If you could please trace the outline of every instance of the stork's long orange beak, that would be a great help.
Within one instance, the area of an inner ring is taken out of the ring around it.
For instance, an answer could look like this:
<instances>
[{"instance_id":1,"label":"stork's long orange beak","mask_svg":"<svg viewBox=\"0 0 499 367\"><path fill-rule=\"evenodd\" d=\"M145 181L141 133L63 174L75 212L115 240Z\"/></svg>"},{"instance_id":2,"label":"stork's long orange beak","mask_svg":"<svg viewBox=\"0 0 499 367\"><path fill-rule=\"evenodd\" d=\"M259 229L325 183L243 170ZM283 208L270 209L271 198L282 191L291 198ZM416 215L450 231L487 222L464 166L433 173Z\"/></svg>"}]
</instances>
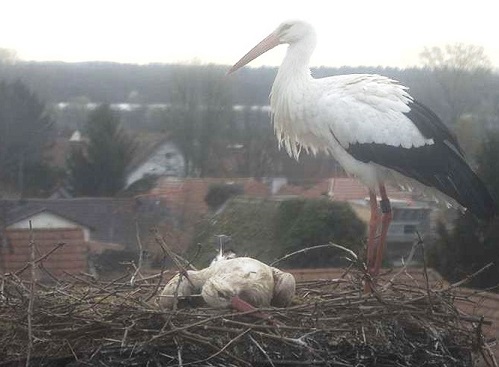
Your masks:
<instances>
[{"instance_id":1,"label":"stork's long orange beak","mask_svg":"<svg viewBox=\"0 0 499 367\"><path fill-rule=\"evenodd\" d=\"M245 55L235 64L231 68L227 73L230 74L247 64L261 55L266 52L270 50L280 44L278 36L272 33L264 39L253 48Z\"/></svg>"}]
</instances>

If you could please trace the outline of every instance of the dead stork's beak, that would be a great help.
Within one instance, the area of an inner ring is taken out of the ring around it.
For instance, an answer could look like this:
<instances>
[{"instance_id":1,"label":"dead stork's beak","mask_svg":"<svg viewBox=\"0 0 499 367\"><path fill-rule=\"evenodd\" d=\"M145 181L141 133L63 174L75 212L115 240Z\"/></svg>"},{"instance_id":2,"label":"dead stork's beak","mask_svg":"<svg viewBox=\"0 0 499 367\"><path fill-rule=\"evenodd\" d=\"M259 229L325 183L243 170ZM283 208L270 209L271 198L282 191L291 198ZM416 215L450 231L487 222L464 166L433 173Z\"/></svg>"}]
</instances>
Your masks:
<instances>
[{"instance_id":1,"label":"dead stork's beak","mask_svg":"<svg viewBox=\"0 0 499 367\"><path fill-rule=\"evenodd\" d=\"M266 52L270 50L280 44L279 38L276 34L272 33L264 39L253 48L245 55L235 64L230 69L227 74L230 74L247 64L261 55Z\"/></svg>"}]
</instances>

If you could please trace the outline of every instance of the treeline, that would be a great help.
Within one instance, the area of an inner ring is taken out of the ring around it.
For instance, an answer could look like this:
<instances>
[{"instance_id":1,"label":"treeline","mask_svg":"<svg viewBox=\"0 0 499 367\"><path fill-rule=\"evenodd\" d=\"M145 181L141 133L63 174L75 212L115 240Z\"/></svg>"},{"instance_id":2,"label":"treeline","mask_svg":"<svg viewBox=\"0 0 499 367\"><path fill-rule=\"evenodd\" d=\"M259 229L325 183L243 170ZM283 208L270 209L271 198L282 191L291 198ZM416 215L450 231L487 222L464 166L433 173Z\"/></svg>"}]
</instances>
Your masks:
<instances>
[{"instance_id":1,"label":"treeline","mask_svg":"<svg viewBox=\"0 0 499 367\"><path fill-rule=\"evenodd\" d=\"M207 78L209 74L226 71L229 67L216 65L180 65L158 64L143 65L97 62L75 63L61 63L53 62L0 64L0 80L21 80L48 103L66 102L85 96L90 102L101 103L121 103L129 101L147 104L167 103L172 100L172 86L178 73L193 71L200 78ZM268 105L268 94L278 68L268 67L260 68L246 68L233 75L226 77L228 84L234 87L233 103L243 105ZM314 76L319 77L351 73L376 73L397 79L411 88L411 93L421 99L425 99L425 95L428 90L438 93L439 86L431 71L423 69L412 69L353 67L333 68L322 67L312 70Z\"/></svg>"},{"instance_id":2,"label":"treeline","mask_svg":"<svg viewBox=\"0 0 499 367\"><path fill-rule=\"evenodd\" d=\"M20 62L15 64L0 64L0 80L20 80L27 85L44 101L49 104L84 100L96 103L135 103L144 104L171 103L175 98L176 86L179 82L178 74L183 75L182 83L193 88L216 75L220 77L226 89L230 90L231 102L236 105L268 105L268 97L277 69L272 67L246 68L231 76L225 76L228 66L212 65L175 65L161 64L139 65L95 62L81 63L30 63ZM334 68L323 67L312 69L314 77L352 73L375 73L394 78L410 88L410 94L434 110L448 123L456 117L453 110L459 104L465 107L471 103L486 109L497 108L499 97L499 75L490 73L485 76L468 75L463 79L463 74L443 75L437 70L415 68L407 69L372 67L350 67Z\"/></svg>"},{"instance_id":3,"label":"treeline","mask_svg":"<svg viewBox=\"0 0 499 367\"><path fill-rule=\"evenodd\" d=\"M0 63L0 81L25 85L41 103L45 103L47 115L54 121L52 133L67 136L77 128L85 134L91 111L100 104L125 104L118 108L121 125L135 135L142 131L167 133L185 158L185 176L252 176L279 175L298 180L304 178L329 176L338 169L325 157L314 158L304 155L299 164L278 149L272 129L268 109L260 107L268 104L268 97L277 68L266 67L242 69L233 75L226 76L227 67L219 65L138 65L107 63ZM372 68L317 68L312 70L314 77L353 73L377 73L398 80L409 88L414 97L431 108L455 131L469 158L473 161L490 131L499 130L499 75L481 67L478 58L474 63L456 66L449 62L446 66L432 67L430 62L425 69ZM11 179L23 180L19 172L23 165L19 164ZM11 119L0 122L3 127L19 123ZM17 108L17 102L11 103L5 99L9 109ZM450 60L460 60L461 50ZM18 111L24 110L21 104ZM16 162L22 161L16 156Z\"/></svg>"},{"instance_id":4,"label":"treeline","mask_svg":"<svg viewBox=\"0 0 499 367\"><path fill-rule=\"evenodd\" d=\"M111 195L120 187L127 162L121 161L123 148L115 145L122 134L121 123L130 128L166 132L185 157L185 176L202 176L245 177L284 176L296 181L319 177L330 177L334 168L329 157L304 155L299 164L277 148L267 109L251 106L265 106L277 68L244 69L234 75L226 76L227 67L214 65L127 65L107 63L0 63L0 196L2 187L15 187L22 196L46 196L61 184L70 183L75 195ZM311 70L315 77L352 73L375 73L394 78L409 87L412 95L435 111L456 133L470 160L496 197L499 197L498 153L499 139L499 76L477 62L469 64L439 63L438 52L425 69L361 68L319 68ZM494 286L499 273L498 220L488 225L476 221L468 216L460 216L454 229L439 228L440 236L433 253L432 265L452 280L481 268L487 260L497 264L477 285ZM89 140L84 147L83 154L75 154L66 170L61 171L48 166L43 154L43 147L50 145L61 132L60 127L79 127ZM101 104L129 103L139 107L135 109L122 108L117 116L111 108L100 106L93 115L88 103ZM66 101L72 108L62 109L58 104ZM454 60L462 60L459 49ZM118 161L121 174L114 172ZM111 171L115 181L108 183ZM151 108L155 104L162 104L160 109ZM77 183L89 183L83 189Z\"/></svg>"}]
</instances>

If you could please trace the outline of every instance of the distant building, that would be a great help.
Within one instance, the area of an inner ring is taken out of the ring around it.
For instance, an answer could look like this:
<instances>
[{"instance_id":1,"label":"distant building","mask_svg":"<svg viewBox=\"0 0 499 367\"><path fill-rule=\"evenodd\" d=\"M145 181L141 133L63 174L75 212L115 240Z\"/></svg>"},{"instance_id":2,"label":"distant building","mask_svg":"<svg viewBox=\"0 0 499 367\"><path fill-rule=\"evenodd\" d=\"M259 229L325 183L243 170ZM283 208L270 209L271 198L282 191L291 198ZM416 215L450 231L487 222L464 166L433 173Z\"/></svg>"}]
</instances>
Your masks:
<instances>
[{"instance_id":1,"label":"distant building","mask_svg":"<svg viewBox=\"0 0 499 367\"><path fill-rule=\"evenodd\" d=\"M152 176L157 177L164 176L177 177L181 177L184 175L185 167L185 159L175 144L170 141L163 140L149 148L144 150L131 164L126 175L126 188L130 186L134 183L144 178Z\"/></svg>"},{"instance_id":2,"label":"distant building","mask_svg":"<svg viewBox=\"0 0 499 367\"><path fill-rule=\"evenodd\" d=\"M393 218L389 228L388 235L391 241L400 242L413 242L416 237L416 232L423 236L429 234L431 230L431 220L430 222L432 208L428 202L418 201L413 201L391 200Z\"/></svg>"},{"instance_id":3,"label":"distant building","mask_svg":"<svg viewBox=\"0 0 499 367\"><path fill-rule=\"evenodd\" d=\"M71 273L81 271L94 271L97 264L102 265L98 272L105 273L122 268L124 263L138 258L139 250L137 237L141 238L145 250L151 237L150 232L151 227L164 225L170 218L170 211L161 199L143 197L118 199L110 198L43 199L0 200L0 272L14 271L30 260L26 248L32 233L36 243L43 247L47 253L58 242L68 242L58 253L66 254L59 259L69 264L53 264L55 269ZM71 268L70 261L78 261L78 267Z\"/></svg>"},{"instance_id":4,"label":"distant building","mask_svg":"<svg viewBox=\"0 0 499 367\"><path fill-rule=\"evenodd\" d=\"M80 131L79 130L75 130L69 139L69 142L73 142L78 143L83 141L83 137Z\"/></svg>"}]
</instances>

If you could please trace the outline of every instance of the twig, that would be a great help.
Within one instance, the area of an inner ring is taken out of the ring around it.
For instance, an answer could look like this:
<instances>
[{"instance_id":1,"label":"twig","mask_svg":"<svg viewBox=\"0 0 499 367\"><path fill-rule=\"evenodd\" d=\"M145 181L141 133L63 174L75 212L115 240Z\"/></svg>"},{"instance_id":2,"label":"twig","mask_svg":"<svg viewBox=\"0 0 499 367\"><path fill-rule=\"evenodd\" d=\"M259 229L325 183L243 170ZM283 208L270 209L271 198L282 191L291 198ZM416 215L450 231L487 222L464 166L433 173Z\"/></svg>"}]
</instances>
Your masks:
<instances>
[{"instance_id":1,"label":"twig","mask_svg":"<svg viewBox=\"0 0 499 367\"><path fill-rule=\"evenodd\" d=\"M5 292L5 287L6 279L5 277L0 275L1 276L0 293L0 299L6 299Z\"/></svg>"},{"instance_id":2,"label":"twig","mask_svg":"<svg viewBox=\"0 0 499 367\"><path fill-rule=\"evenodd\" d=\"M177 347L177 355L178 365L179 367L183 367L182 356L182 352L183 344L179 342L177 337L173 337L174 341Z\"/></svg>"},{"instance_id":3,"label":"twig","mask_svg":"<svg viewBox=\"0 0 499 367\"><path fill-rule=\"evenodd\" d=\"M486 265L480 269L470 275L467 276L463 279L450 285L444 289L440 290L440 293L446 292L450 290L451 289L459 287L464 284L468 282L475 277L486 270L493 266L495 264L492 262Z\"/></svg>"},{"instance_id":4,"label":"twig","mask_svg":"<svg viewBox=\"0 0 499 367\"><path fill-rule=\"evenodd\" d=\"M428 297L429 309L430 313L434 312L433 311L433 307L431 291L429 283L429 280L427 270L425 251L425 246L423 241L419 233L420 232L416 232L418 237L418 241L421 245L422 254L423 262L423 273L425 281L427 296Z\"/></svg>"},{"instance_id":5,"label":"twig","mask_svg":"<svg viewBox=\"0 0 499 367\"><path fill-rule=\"evenodd\" d=\"M163 251L175 264L179 270L185 272L187 267L191 268L191 270L197 270L191 263L180 256L170 249L165 240L160 234L158 230L154 229L153 231L155 235L155 240Z\"/></svg>"},{"instance_id":6,"label":"twig","mask_svg":"<svg viewBox=\"0 0 499 367\"><path fill-rule=\"evenodd\" d=\"M132 324L126 327L125 328L123 337L121 343L121 348L123 349L126 345L126 340L128 336L129 331L135 326L135 321L133 321Z\"/></svg>"},{"instance_id":7,"label":"twig","mask_svg":"<svg viewBox=\"0 0 499 367\"><path fill-rule=\"evenodd\" d=\"M27 314L28 334L28 343L26 361L26 367L29 367L30 363L31 355L33 347L33 327L32 323L34 302L35 287L36 273L35 250L34 234L31 219L29 222L30 237L29 241L30 255L31 277L30 290L28 308Z\"/></svg>"},{"instance_id":8,"label":"twig","mask_svg":"<svg viewBox=\"0 0 499 367\"><path fill-rule=\"evenodd\" d=\"M174 295L172 310L173 311L175 312L177 310L178 302L178 293L182 280L184 273L179 273L178 278L178 280L174 291ZM187 276L187 274L185 274L186 279L189 280L189 279ZM191 284L192 286L192 283Z\"/></svg>"},{"instance_id":9,"label":"twig","mask_svg":"<svg viewBox=\"0 0 499 367\"><path fill-rule=\"evenodd\" d=\"M160 270L160 272L159 273L152 275L144 277L139 278L141 279L137 279L136 278L135 283L146 282L149 280L155 279L159 277L162 277L163 275Z\"/></svg>"},{"instance_id":10,"label":"twig","mask_svg":"<svg viewBox=\"0 0 499 367\"><path fill-rule=\"evenodd\" d=\"M158 275L158 281L157 281L153 290L149 296L147 298L146 296L145 302L147 302L149 301L156 295L161 284L163 279L163 275L165 271L166 267L165 261L164 263L163 261L160 274L156 275L157 277Z\"/></svg>"},{"instance_id":11,"label":"twig","mask_svg":"<svg viewBox=\"0 0 499 367\"><path fill-rule=\"evenodd\" d=\"M227 342L220 350L204 359L203 360L195 361L188 364L201 364L210 360L214 358L220 354L225 352L226 349L235 342L250 331L252 329L247 329L242 332Z\"/></svg>"},{"instance_id":12,"label":"twig","mask_svg":"<svg viewBox=\"0 0 499 367\"><path fill-rule=\"evenodd\" d=\"M194 289L194 286L187 274L187 270L185 266L180 262L182 261L186 262L185 261L184 259L180 257L171 250L164 239L159 233L156 229L155 234L155 239L156 241L160 246L163 251L175 264L180 273L181 274L185 276L187 280L191 285ZM191 266L190 262L189 264L188 262L187 266ZM179 277L179 281L181 280Z\"/></svg>"},{"instance_id":13,"label":"twig","mask_svg":"<svg viewBox=\"0 0 499 367\"><path fill-rule=\"evenodd\" d=\"M253 342L262 353L268 361L269 362L271 366L275 367L275 366L272 360L266 351L260 345L251 335L249 335L249 339Z\"/></svg>"},{"instance_id":14,"label":"twig","mask_svg":"<svg viewBox=\"0 0 499 367\"><path fill-rule=\"evenodd\" d=\"M267 330L271 329L295 331L309 331L311 332L322 331L330 333L337 332L346 332L352 329L346 328L337 328L333 329L327 328L318 328L314 326L298 326L276 325L272 325L270 324L266 325L252 324L233 320L227 319L223 319L224 323L226 323L249 328L256 330Z\"/></svg>"},{"instance_id":15,"label":"twig","mask_svg":"<svg viewBox=\"0 0 499 367\"><path fill-rule=\"evenodd\" d=\"M185 334L185 330L181 333L185 335L187 340L189 341L198 343L206 346L210 348L210 349L219 350L219 348L215 346L211 343L206 341L202 338L193 338L190 334L190 333ZM239 364L236 366L245 366L250 367L253 365L231 353L229 353L225 352L225 355L230 358L235 360ZM193 362L188 363L192 365Z\"/></svg>"},{"instance_id":16,"label":"twig","mask_svg":"<svg viewBox=\"0 0 499 367\"><path fill-rule=\"evenodd\" d=\"M306 253L306 252L324 248L337 248L342 250L350 254L356 261L359 257L351 250L343 246L335 244L331 242L327 244L318 245L305 248L288 254L274 261L269 266L273 266L278 263L288 259L289 258L302 253Z\"/></svg>"},{"instance_id":17,"label":"twig","mask_svg":"<svg viewBox=\"0 0 499 367\"><path fill-rule=\"evenodd\" d=\"M140 271L142 267L143 261L143 249L142 242L140 237L140 233L138 223L139 222L135 221L136 233L136 238L139 249L139 255L138 264L130 280L130 284L133 288L134 287L136 278Z\"/></svg>"},{"instance_id":18,"label":"twig","mask_svg":"<svg viewBox=\"0 0 499 367\"><path fill-rule=\"evenodd\" d=\"M66 244L64 243L60 243L56 244L54 248L53 248L45 254L41 256L33 261L36 264L43 261L48 257L54 252ZM20 269L12 273L18 276L19 275L31 266L32 262L30 261ZM8 272L6 275L9 276Z\"/></svg>"},{"instance_id":19,"label":"twig","mask_svg":"<svg viewBox=\"0 0 499 367\"><path fill-rule=\"evenodd\" d=\"M68 346L69 347L72 354L75 359L75 361L78 361L79 359L70 343L69 342L67 339L66 342Z\"/></svg>"},{"instance_id":20,"label":"twig","mask_svg":"<svg viewBox=\"0 0 499 367\"><path fill-rule=\"evenodd\" d=\"M386 282L382 289L385 290L393 284L395 280L401 273L405 272L409 264L411 263L415 253L415 251L418 246L424 244L420 236L417 241L414 243L408 256L402 267L392 276L388 282Z\"/></svg>"}]
</instances>

